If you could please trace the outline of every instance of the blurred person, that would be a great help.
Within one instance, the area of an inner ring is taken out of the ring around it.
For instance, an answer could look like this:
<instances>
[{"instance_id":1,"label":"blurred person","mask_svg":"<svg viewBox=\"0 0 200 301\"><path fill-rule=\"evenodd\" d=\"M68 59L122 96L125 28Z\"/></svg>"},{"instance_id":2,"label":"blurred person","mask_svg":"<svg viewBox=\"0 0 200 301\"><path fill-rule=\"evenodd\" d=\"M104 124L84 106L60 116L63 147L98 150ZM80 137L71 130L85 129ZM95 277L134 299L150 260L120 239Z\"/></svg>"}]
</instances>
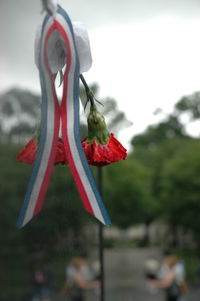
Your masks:
<instances>
[{"instance_id":1,"label":"blurred person","mask_svg":"<svg viewBox=\"0 0 200 301\"><path fill-rule=\"evenodd\" d=\"M148 280L148 283L154 287L161 288L165 289L166 299L166 301L180 301L182 296L181 290L180 287L180 275L181 275L180 271L180 267L178 267L179 260L178 256L174 255L170 255L170 256L165 257L158 276L160 278L157 280L153 280L155 279Z\"/></svg>"},{"instance_id":2,"label":"blurred person","mask_svg":"<svg viewBox=\"0 0 200 301\"><path fill-rule=\"evenodd\" d=\"M185 299L185 295L188 293L189 289L188 285L187 284L186 279L185 262L181 259L179 259L179 260L175 266L174 265L174 270L176 277L176 282L179 287L180 292L181 296L180 295L179 301L184 301ZM173 255L173 253L169 250L165 250L165 254L166 256Z\"/></svg>"},{"instance_id":3,"label":"blurred person","mask_svg":"<svg viewBox=\"0 0 200 301\"><path fill-rule=\"evenodd\" d=\"M32 301L50 301L53 292L52 287L53 273L52 269L44 264L43 263L42 267L35 269L33 279L33 288Z\"/></svg>"},{"instance_id":4,"label":"blurred person","mask_svg":"<svg viewBox=\"0 0 200 301\"><path fill-rule=\"evenodd\" d=\"M76 257L72 258L69 264L66 269L66 276L67 280L66 282L67 294L70 298L73 301L84 301L84 290L90 289L94 289L99 288L100 284L98 280L94 280L93 281L91 272L88 266L86 261L83 258L79 257Z\"/></svg>"}]
</instances>

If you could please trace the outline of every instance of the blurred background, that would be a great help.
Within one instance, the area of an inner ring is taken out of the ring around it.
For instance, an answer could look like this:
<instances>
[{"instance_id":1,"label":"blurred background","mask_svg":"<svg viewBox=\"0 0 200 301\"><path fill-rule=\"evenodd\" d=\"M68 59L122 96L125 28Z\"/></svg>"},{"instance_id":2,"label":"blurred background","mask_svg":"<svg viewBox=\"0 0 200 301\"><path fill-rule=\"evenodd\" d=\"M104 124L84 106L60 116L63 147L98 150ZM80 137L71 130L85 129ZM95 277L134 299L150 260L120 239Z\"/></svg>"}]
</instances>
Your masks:
<instances>
[{"instance_id":1,"label":"blurred background","mask_svg":"<svg viewBox=\"0 0 200 301\"><path fill-rule=\"evenodd\" d=\"M93 66L85 76L96 96L104 105L101 109L105 116L109 128L128 149L128 160L103 168L103 191L105 203L113 223L110 227L104 228L105 252L105 301L127 300L144 301L149 300L160 301L164 300L164 290L150 286L147 280L148 273L157 273L164 256L171 254L177 255L184 266L185 280L189 288L184 300L198 301L200 296L200 221L199 217L200 205L200 142L199 138L200 112L200 83L199 79L200 61L199 57L200 49L199 33L200 29L200 2L195 0L172 0L80 1L58 1L68 12L72 19L84 22L89 32L93 58ZM99 268L98 257L98 223L84 211L81 201L70 172L67 166L55 166L42 212L23 229L16 229L16 221L31 170L30 166L18 163L15 156L28 140L34 135L40 115L40 88L37 68L34 64L34 39L36 28L42 22L41 1L9 0L0 0L0 173L0 199L1 203L0 218L0 297L1 301L58 300L66 300L70 298L66 288L66 278L72 257L80 257L86 259L90 270L90 279L98 279ZM99 300L99 288L84 291L86 300ZM86 122L82 109L81 114L81 133L85 136ZM44 287L47 293L38 300L37 291ZM95 177L97 172L93 167ZM80 93L84 93L81 86Z\"/></svg>"}]
</instances>

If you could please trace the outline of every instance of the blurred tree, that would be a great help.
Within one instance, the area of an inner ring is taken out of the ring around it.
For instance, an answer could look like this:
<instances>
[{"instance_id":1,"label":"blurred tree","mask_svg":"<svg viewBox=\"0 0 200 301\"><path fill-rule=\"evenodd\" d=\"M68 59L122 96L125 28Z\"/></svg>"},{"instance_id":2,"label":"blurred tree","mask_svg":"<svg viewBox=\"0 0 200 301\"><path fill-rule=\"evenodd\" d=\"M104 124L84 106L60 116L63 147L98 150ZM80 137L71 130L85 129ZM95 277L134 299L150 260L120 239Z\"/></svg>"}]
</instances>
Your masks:
<instances>
[{"instance_id":1,"label":"blurred tree","mask_svg":"<svg viewBox=\"0 0 200 301\"><path fill-rule=\"evenodd\" d=\"M154 201L152 197L150 183L150 176L148 172L142 165L132 158L129 158L125 161L121 162L117 164L114 164L105 168L105 195L107 196L109 213L111 214L111 218L114 224L121 228L126 228L136 224L140 224L146 222L148 225L154 218L154 205L155 207ZM145 236L145 240L148 240L148 231Z\"/></svg>"},{"instance_id":2,"label":"blurred tree","mask_svg":"<svg viewBox=\"0 0 200 301\"><path fill-rule=\"evenodd\" d=\"M155 125L148 127L144 133L137 135L131 141L134 151L132 156L136 159L147 168L148 168L152 176L152 188L153 194L156 199L159 199L160 191L160 176L164 162L176 152L182 140L191 140L192 138L187 135L185 128L183 124L180 119L180 116L174 112L168 115L164 120Z\"/></svg>"},{"instance_id":3,"label":"blurred tree","mask_svg":"<svg viewBox=\"0 0 200 301\"><path fill-rule=\"evenodd\" d=\"M190 229L200 246L199 240L199 231L200 223L195 217L195 212L199 205L199 199L200 195L198 170L199 166L199 139L190 137L186 132L186 125L183 124L182 117L184 113L190 117L190 121L197 120L200 116L200 93L198 92L191 95L183 97L180 101L175 104L173 112L157 124L152 126L149 126L145 132L132 138L132 145L134 150L131 156L132 160L136 160L146 168L151 176L151 190L157 205L157 218L161 218L168 222L171 227L172 233L176 237L176 229L181 228L185 230Z\"/></svg>"},{"instance_id":4,"label":"blurred tree","mask_svg":"<svg viewBox=\"0 0 200 301\"><path fill-rule=\"evenodd\" d=\"M3 94L0 95L0 134L1 132L0 141L2 143L7 143L11 142L18 143L23 143L28 139L34 134L36 122L40 116L40 97L37 95L29 91L17 88L13 88Z\"/></svg>"},{"instance_id":5,"label":"blurred tree","mask_svg":"<svg viewBox=\"0 0 200 301\"><path fill-rule=\"evenodd\" d=\"M163 214L167 219L169 223L175 229L180 226L187 231L190 230L193 234L200 249L200 221L197 217L197 213L200 209L200 177L199 173L200 165L200 140L185 140L181 142L179 147L174 154L174 156L166 158L161 176L161 188L162 206Z\"/></svg>"},{"instance_id":6,"label":"blurred tree","mask_svg":"<svg viewBox=\"0 0 200 301\"><path fill-rule=\"evenodd\" d=\"M134 160L136 160L149 172L150 176L150 182L152 197L154 200L154 213L153 218L155 219L162 218L163 214L164 214L163 205L161 194L163 193L163 188L161 184L161 178L165 162L170 158L172 158L182 146L183 141L190 141L191 139L186 133L184 126L180 120L180 118L173 113L164 118L164 120L155 125L148 127L144 133L137 135L133 138L131 142L133 147L133 152L130 157ZM144 220L145 223L145 217Z\"/></svg>"},{"instance_id":7,"label":"blurred tree","mask_svg":"<svg viewBox=\"0 0 200 301\"><path fill-rule=\"evenodd\" d=\"M183 113L185 112L190 114L191 120L194 120L200 118L200 92L196 92L192 94L191 95L182 97L175 105L175 111L179 116Z\"/></svg>"},{"instance_id":8,"label":"blurred tree","mask_svg":"<svg viewBox=\"0 0 200 301\"><path fill-rule=\"evenodd\" d=\"M152 126L148 126L148 127L144 133L137 135L133 138L131 142L134 149L138 148L139 147L144 147L150 149L154 149L159 146L160 143L168 139L171 139L178 136L179 137L184 137L186 136L184 127L177 116L174 116L173 114L168 116L165 120L160 122L157 124Z\"/></svg>"}]
</instances>

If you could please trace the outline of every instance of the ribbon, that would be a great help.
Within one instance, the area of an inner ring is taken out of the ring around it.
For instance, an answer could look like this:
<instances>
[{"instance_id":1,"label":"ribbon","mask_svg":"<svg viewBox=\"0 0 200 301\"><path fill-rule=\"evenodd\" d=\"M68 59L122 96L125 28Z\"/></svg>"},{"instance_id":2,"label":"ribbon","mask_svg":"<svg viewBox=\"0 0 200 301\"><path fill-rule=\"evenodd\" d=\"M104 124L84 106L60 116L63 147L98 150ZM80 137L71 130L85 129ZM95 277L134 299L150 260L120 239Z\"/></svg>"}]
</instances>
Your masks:
<instances>
[{"instance_id":1,"label":"ribbon","mask_svg":"<svg viewBox=\"0 0 200 301\"><path fill-rule=\"evenodd\" d=\"M48 14L44 19L41 31L41 38L39 54L39 70L42 95L41 122L41 134L36 159L34 163L24 200L17 223L18 227L22 227L34 217L42 208L45 196L53 169L56 150L59 134L60 125L61 123L62 136L67 157L70 169L84 205L85 209L103 223L107 225L111 223L108 215L95 183L94 179L86 159L81 143L79 131L79 80L80 70L79 61L72 24L70 19L66 12L58 5L57 12L52 16ZM55 88L55 77L49 59L56 48L58 41L63 45L61 54L66 64L66 66L63 77L63 92L61 104L59 104Z\"/></svg>"}]
</instances>

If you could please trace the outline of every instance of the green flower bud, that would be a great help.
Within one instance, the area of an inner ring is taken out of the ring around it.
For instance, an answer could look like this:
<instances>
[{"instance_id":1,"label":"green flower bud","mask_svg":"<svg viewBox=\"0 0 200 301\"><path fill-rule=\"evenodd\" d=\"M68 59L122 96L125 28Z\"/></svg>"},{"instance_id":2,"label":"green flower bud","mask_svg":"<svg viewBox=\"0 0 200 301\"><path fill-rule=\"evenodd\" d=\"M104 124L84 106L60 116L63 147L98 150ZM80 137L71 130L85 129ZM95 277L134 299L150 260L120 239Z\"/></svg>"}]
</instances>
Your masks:
<instances>
[{"instance_id":1,"label":"green flower bud","mask_svg":"<svg viewBox=\"0 0 200 301\"><path fill-rule=\"evenodd\" d=\"M109 133L106 125L104 116L98 111L95 105L92 105L90 109L90 112L87 119L88 125L88 135L86 141L86 143L91 143L94 141L104 145L108 142L110 134Z\"/></svg>"}]
</instances>

